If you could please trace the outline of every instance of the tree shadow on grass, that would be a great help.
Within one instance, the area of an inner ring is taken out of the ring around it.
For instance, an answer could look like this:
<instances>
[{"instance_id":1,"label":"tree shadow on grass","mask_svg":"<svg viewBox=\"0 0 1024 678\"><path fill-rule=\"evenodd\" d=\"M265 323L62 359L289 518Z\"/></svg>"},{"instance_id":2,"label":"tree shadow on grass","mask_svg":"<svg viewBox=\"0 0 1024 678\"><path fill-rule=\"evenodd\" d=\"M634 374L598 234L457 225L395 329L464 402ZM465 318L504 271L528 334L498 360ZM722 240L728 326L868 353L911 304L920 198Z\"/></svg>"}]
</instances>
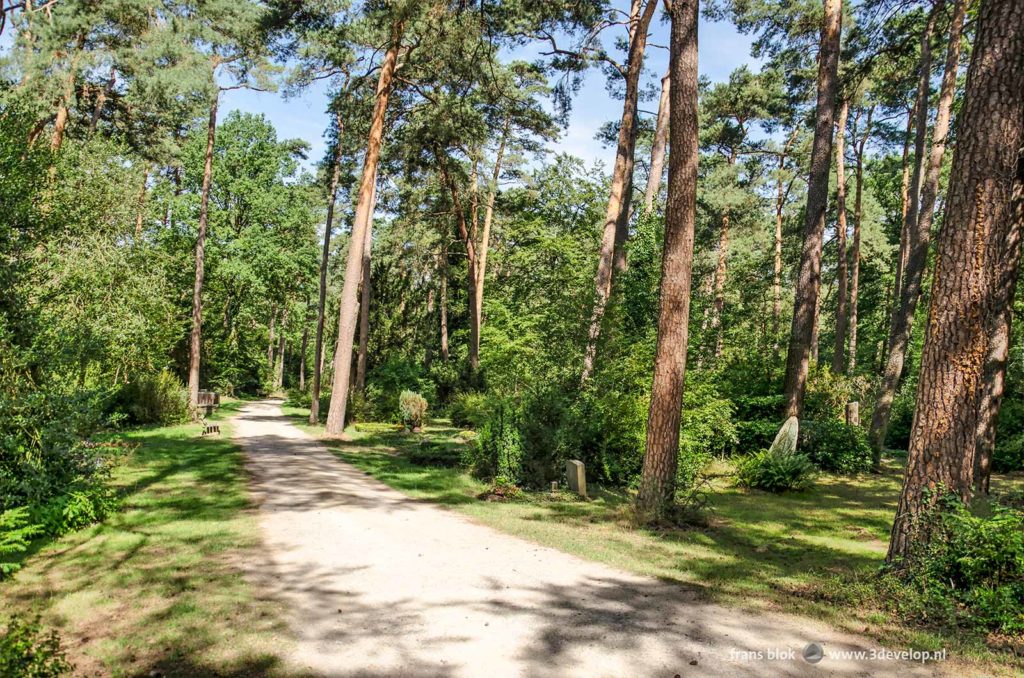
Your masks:
<instances>
[{"instance_id":1,"label":"tree shadow on grass","mask_svg":"<svg viewBox=\"0 0 1024 678\"><path fill-rule=\"evenodd\" d=\"M131 431L125 437L142 443L116 471L115 482L124 494L121 509L103 522L33 548L37 554L13 580L0 587L5 608L40 612L47 624L58 628L74 662L84 674L117 672L128 675L262 675L271 671L278 661L274 652L258 649L282 631L271 601L259 598L240 575L239 562L255 557L258 535L252 522L239 450L225 437L198 437L198 425Z\"/></svg>"}]
</instances>

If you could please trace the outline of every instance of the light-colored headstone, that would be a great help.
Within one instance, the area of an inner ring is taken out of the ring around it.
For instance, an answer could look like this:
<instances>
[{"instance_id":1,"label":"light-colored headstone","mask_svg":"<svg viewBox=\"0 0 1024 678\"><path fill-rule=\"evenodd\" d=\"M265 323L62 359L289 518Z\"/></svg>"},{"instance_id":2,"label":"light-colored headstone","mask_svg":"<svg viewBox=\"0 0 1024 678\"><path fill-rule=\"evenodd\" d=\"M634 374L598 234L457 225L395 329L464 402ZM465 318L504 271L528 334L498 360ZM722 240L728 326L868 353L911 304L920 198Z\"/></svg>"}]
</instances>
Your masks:
<instances>
[{"instance_id":1,"label":"light-colored headstone","mask_svg":"<svg viewBox=\"0 0 1024 678\"><path fill-rule=\"evenodd\" d=\"M791 416L785 422L777 434L770 448L770 454L783 456L792 454L796 451L799 431L799 424L797 416Z\"/></svg>"},{"instance_id":2,"label":"light-colored headstone","mask_svg":"<svg viewBox=\"0 0 1024 678\"><path fill-rule=\"evenodd\" d=\"M860 426L859 407L859 401L851 401L846 404L846 424L853 426Z\"/></svg>"},{"instance_id":3,"label":"light-colored headstone","mask_svg":"<svg viewBox=\"0 0 1024 678\"><path fill-rule=\"evenodd\" d=\"M566 464L566 472L569 489L587 499L587 492L585 470L585 466L582 461L574 460L569 460Z\"/></svg>"}]
</instances>

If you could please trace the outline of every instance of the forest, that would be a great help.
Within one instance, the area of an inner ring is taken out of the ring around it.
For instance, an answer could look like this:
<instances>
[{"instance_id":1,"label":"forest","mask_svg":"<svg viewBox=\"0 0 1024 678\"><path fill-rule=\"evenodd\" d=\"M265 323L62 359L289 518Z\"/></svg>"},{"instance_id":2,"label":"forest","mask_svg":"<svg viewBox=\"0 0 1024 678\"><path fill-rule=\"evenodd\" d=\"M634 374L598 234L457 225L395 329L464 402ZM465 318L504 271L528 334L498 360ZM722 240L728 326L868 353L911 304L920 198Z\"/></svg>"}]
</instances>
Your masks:
<instances>
[{"instance_id":1,"label":"forest","mask_svg":"<svg viewBox=\"0 0 1024 678\"><path fill-rule=\"evenodd\" d=\"M388 506L316 504L314 487L337 474L322 492L396 492L390 501L444 507L419 528L438 540L409 548L457 554L473 540L451 513L494 531L495 546L523 556L536 544L664 583L620 585L636 625L617 626L604 608L559 620L530 608L552 632L627 633L621 644L672 639L653 606L692 589L735 614L784 613L924 657L921 675L1015 675L1024 665L1024 335L1014 316L1024 308L1017 286L1024 226L1024 2L1008 0L4 0L0 5L0 637L0 675L421 675L481 674L462 651L401 635L405 663L347 664L387 643L359 633L309 649L301 629L253 592L271 586L235 564L269 558L285 591L267 595L296 614L317 617L295 593L315 564L341 588L364 586L367 620L374 615L373 576L346 571L393 561L378 542L417 539ZM577 666L549 646L545 671L499 652L488 659L497 675L660 675L678 663L692 675L764 675L749 653L770 647L767 630L744 641L707 640L701 654L595 655ZM584 113L602 120L583 158L566 150ZM423 591L408 583L424 623L458 636ZM725 29L746 53L725 76L715 61ZM838 674L907 675L895 664L836 665ZM451 571L483 579L504 568L469 557ZM313 139L303 136L306 98L326 102ZM398 580L447 579L427 562L395 573ZM507 613L494 616L527 653L546 642L519 636ZM836 645L799 627L798 662L813 662L807 641ZM361 623L346 601L324 603L354 629ZM284 126L249 101L271 101L294 122ZM276 509L293 515L294 534L272 522ZM343 532L362 519L376 541ZM551 572L581 567L552 554ZM118 589L146 603L118 608ZM274 655L279 636L299 648Z\"/></svg>"}]
</instances>

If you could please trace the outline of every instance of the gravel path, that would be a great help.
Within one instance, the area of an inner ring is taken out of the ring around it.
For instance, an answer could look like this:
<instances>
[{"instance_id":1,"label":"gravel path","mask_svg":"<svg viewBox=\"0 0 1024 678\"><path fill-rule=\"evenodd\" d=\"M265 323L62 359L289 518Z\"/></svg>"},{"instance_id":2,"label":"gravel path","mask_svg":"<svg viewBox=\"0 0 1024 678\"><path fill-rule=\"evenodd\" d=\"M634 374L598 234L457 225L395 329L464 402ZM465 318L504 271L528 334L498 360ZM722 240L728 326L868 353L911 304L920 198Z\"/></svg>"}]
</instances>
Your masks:
<instances>
[{"instance_id":1,"label":"gravel path","mask_svg":"<svg viewBox=\"0 0 1024 678\"><path fill-rule=\"evenodd\" d=\"M868 641L835 631L810 620L774 614L758 614L704 602L681 587L621 571L496 532L449 511L402 495L337 459L322 444L291 424L281 413L278 400L248 404L235 420L234 433L247 454L268 562L259 566L259 583L285 607L294 638L288 644L289 662L302 670L327 676L478 677L617 677L672 676L934 675L939 665L873 659L868 655L879 648ZM810 641L820 642L826 655L818 664L807 663L801 653ZM841 658L834 653L863 650L866 659Z\"/></svg>"}]
</instances>

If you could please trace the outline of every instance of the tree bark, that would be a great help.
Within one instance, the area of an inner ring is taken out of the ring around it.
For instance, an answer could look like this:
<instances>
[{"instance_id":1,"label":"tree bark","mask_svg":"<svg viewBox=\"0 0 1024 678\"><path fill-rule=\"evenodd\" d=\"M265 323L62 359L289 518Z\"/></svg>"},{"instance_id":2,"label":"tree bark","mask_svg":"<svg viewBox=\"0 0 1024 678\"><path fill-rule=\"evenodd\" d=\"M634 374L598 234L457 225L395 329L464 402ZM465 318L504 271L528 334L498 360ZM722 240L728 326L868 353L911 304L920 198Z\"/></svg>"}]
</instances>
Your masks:
<instances>
[{"instance_id":1,"label":"tree bark","mask_svg":"<svg viewBox=\"0 0 1024 678\"><path fill-rule=\"evenodd\" d=\"M856 148L854 219L853 239L850 263L851 268L850 281L849 310L849 339L847 372L852 375L857 364L858 316L860 259L861 243L864 154L867 140L870 134L873 106L867 112L864 131ZM884 308L889 308L887 303Z\"/></svg>"},{"instance_id":2,"label":"tree bark","mask_svg":"<svg viewBox=\"0 0 1024 678\"><path fill-rule=\"evenodd\" d=\"M219 92L215 92L209 111L207 142L204 159L204 167L201 192L197 239L195 253L195 273L192 308L192 326L190 340L190 354L188 388L190 409L194 417L198 417L198 399L201 361L202 301L205 267L204 254L207 228L210 186L211 182Z\"/></svg>"},{"instance_id":3,"label":"tree bark","mask_svg":"<svg viewBox=\"0 0 1024 678\"><path fill-rule=\"evenodd\" d=\"M662 86L656 122L655 132L651 155L650 169L644 199L645 209L648 213L653 211L654 203L660 189L664 167L668 140L669 124L670 75L666 74L662 79Z\"/></svg>"},{"instance_id":4,"label":"tree bark","mask_svg":"<svg viewBox=\"0 0 1024 678\"><path fill-rule=\"evenodd\" d=\"M659 306L658 335L642 472L637 500L637 513L642 519L656 521L668 517L674 504L682 406L685 380L696 205L698 152L697 55L698 0L673 0L671 7L670 69L671 79L669 182Z\"/></svg>"},{"instance_id":5,"label":"tree bark","mask_svg":"<svg viewBox=\"0 0 1024 678\"><path fill-rule=\"evenodd\" d=\"M341 113L336 113L337 132L336 147L332 164L323 245L320 263L319 278L319 290L316 332L314 346L314 368L312 376L311 401L309 420L310 425L316 425L319 420L320 393L323 368L325 315L326 309L327 278L331 236L338 183L340 178L340 170L342 158L342 141L344 126Z\"/></svg>"},{"instance_id":6,"label":"tree bark","mask_svg":"<svg viewBox=\"0 0 1024 678\"><path fill-rule=\"evenodd\" d=\"M356 321L357 288L362 276L362 248L374 206L373 201L374 187L389 96L406 20L400 18L394 22L389 46L382 63L376 94L376 100L368 138L367 148L352 228L351 242L348 254L339 314L339 333L335 358L332 394L325 432L329 436L338 437L343 434L351 374L351 359Z\"/></svg>"},{"instance_id":7,"label":"tree bark","mask_svg":"<svg viewBox=\"0 0 1024 678\"><path fill-rule=\"evenodd\" d=\"M474 312L477 319L476 324L478 328L482 328L482 307L491 229L493 222L495 202L503 159L511 127L511 120L506 120L503 129L498 148L486 199L484 217L478 252L479 262L478 260ZM476 347L476 353L479 354L479 342Z\"/></svg>"},{"instance_id":8,"label":"tree bark","mask_svg":"<svg viewBox=\"0 0 1024 678\"><path fill-rule=\"evenodd\" d=\"M927 175L918 207L912 199L908 212L908 220L913 216L917 220L908 228L907 249L908 256L901 293L891 321L886 364L869 432L875 467L879 466L891 415L892 404L902 375L913 328L914 315L920 295L930 242L931 224L948 132L955 89L960 46L960 37L964 16L965 0L957 0L954 9L944 70L927 169ZM918 115L919 132L917 146L923 149L920 131L926 126L927 111L924 120ZM912 188L919 183L920 163L918 163ZM939 1L928 24L934 24L934 13L941 10L943 3ZM922 71L928 74L927 58L922 56ZM918 106L927 109L927 94Z\"/></svg>"},{"instance_id":9,"label":"tree bark","mask_svg":"<svg viewBox=\"0 0 1024 678\"><path fill-rule=\"evenodd\" d=\"M58 152L62 144L69 115L68 105L75 89L76 72L78 61L85 43L85 33L83 32L77 36L76 47L69 64L69 71L64 88L58 101L55 117L54 130L51 138L50 147L53 152Z\"/></svg>"},{"instance_id":10,"label":"tree bark","mask_svg":"<svg viewBox=\"0 0 1024 678\"><path fill-rule=\"evenodd\" d=\"M711 326L715 331L715 343L714 356L716 360L720 357L723 349L723 331L722 316L724 309L724 290L727 272L727 264L729 247L730 227L729 213L722 215L719 244L718 249L718 259L714 279L714 296Z\"/></svg>"},{"instance_id":11,"label":"tree bark","mask_svg":"<svg viewBox=\"0 0 1024 678\"><path fill-rule=\"evenodd\" d=\"M849 108L849 100L844 98L840 106L836 135L837 211L837 297L834 346L831 366L833 373L839 374L844 371L846 364L846 345L848 302L847 232L848 228L846 209L845 138Z\"/></svg>"},{"instance_id":12,"label":"tree bark","mask_svg":"<svg viewBox=\"0 0 1024 678\"><path fill-rule=\"evenodd\" d=\"M298 390L305 393L305 378L307 354L309 334L309 315L307 306L307 312L303 320L303 331L300 345L299 364L299 371Z\"/></svg>"},{"instance_id":13,"label":"tree bark","mask_svg":"<svg viewBox=\"0 0 1024 678\"><path fill-rule=\"evenodd\" d=\"M611 179L610 195L607 207L595 281L595 296L588 334L588 341L583 363L582 380L587 381L592 373L602 321L611 289L616 256L616 241L623 238L622 230L623 204L627 200L631 182L630 170L635 148L635 121L637 113L640 78L649 25L658 4L657 0L646 0L641 13L640 4L645 0L634 0L635 19L630 31L630 41L625 82L625 97L619 131L616 156Z\"/></svg>"},{"instance_id":14,"label":"tree bark","mask_svg":"<svg viewBox=\"0 0 1024 678\"><path fill-rule=\"evenodd\" d=\"M362 281L360 298L359 317L359 340L357 354L356 376L355 387L358 392L365 391L368 347L369 321L369 310L371 298L371 258L372 236L372 215L367 227L363 248ZM376 193L376 182L374 182L373 196L371 200L375 201Z\"/></svg>"},{"instance_id":15,"label":"tree bark","mask_svg":"<svg viewBox=\"0 0 1024 678\"><path fill-rule=\"evenodd\" d=\"M991 267L989 283L996 295L994 304L997 311L990 320L988 328L988 352L985 364L983 389L979 405L979 419L977 427L976 484L978 491L989 493L992 456L996 440L996 427L1005 387L1005 378L1011 338L1011 323L1021 257L1021 242L1024 235L1024 147L1018 158L1017 173L1012 195L1011 223L1008 238L1004 241L997 265Z\"/></svg>"},{"instance_id":16,"label":"tree bark","mask_svg":"<svg viewBox=\"0 0 1024 678\"><path fill-rule=\"evenodd\" d=\"M446 242L442 250L439 297L440 317L440 349L442 360L447 362L449 358L448 325L447 318L447 303L448 297L447 293L448 259L447 245Z\"/></svg>"},{"instance_id":17,"label":"tree bark","mask_svg":"<svg viewBox=\"0 0 1024 678\"><path fill-rule=\"evenodd\" d=\"M907 126L905 131L902 160L901 207L901 222L899 246L896 262L895 284L893 298L900 299L903 274L907 258L907 245L908 231L907 216L910 206L911 197L910 190L912 169L909 155L917 108L916 101L908 110Z\"/></svg>"},{"instance_id":18,"label":"tree bark","mask_svg":"<svg viewBox=\"0 0 1024 678\"><path fill-rule=\"evenodd\" d=\"M278 392L283 388L285 359L285 352L287 340L285 331L288 317L288 309L286 305L282 313L281 325L278 337L278 343L274 374L273 383L274 390Z\"/></svg>"},{"instance_id":19,"label":"tree bark","mask_svg":"<svg viewBox=\"0 0 1024 678\"><path fill-rule=\"evenodd\" d=\"M478 305L477 297L479 274L479 262L475 230L475 222L470 229L455 178L450 174L445 153L435 148L435 155L444 185L449 189L459 235L466 249L468 270L467 295L469 304L470 336L468 355L471 373L476 373L479 368L479 355L480 319L476 312Z\"/></svg>"},{"instance_id":20,"label":"tree bark","mask_svg":"<svg viewBox=\"0 0 1024 678\"><path fill-rule=\"evenodd\" d=\"M818 66L816 121L810 168L803 246L797 280L796 295L785 377L786 417L801 415L811 352L820 287L821 259L830 170L841 28L841 0L824 0L825 13L821 32Z\"/></svg>"},{"instance_id":21,"label":"tree bark","mask_svg":"<svg viewBox=\"0 0 1024 678\"><path fill-rule=\"evenodd\" d=\"M907 465L886 560L897 564L910 555L911 545L926 542L930 535L918 518L936 497L925 492L940 488L970 500L975 481L979 405L983 402L985 366L989 358L989 334L1006 304L997 282L1000 271L1019 265L1019 244L1012 245L1017 261L999 260L1007 253L1007 244L1016 228L1013 196L1024 138L1024 4L1011 0L987 0L979 7L975 45L967 78L951 175L958 179L950 184L940 236Z\"/></svg>"},{"instance_id":22,"label":"tree bark","mask_svg":"<svg viewBox=\"0 0 1024 678\"><path fill-rule=\"evenodd\" d=\"M799 127L795 127L779 155L778 177L777 181L774 244L773 299L772 331L773 337L773 353L777 356L779 348L779 329L781 317L781 312L783 225L784 210L786 198L789 192L783 177L786 161L791 147L798 135ZM792 186L791 180L788 187Z\"/></svg>"}]
</instances>

